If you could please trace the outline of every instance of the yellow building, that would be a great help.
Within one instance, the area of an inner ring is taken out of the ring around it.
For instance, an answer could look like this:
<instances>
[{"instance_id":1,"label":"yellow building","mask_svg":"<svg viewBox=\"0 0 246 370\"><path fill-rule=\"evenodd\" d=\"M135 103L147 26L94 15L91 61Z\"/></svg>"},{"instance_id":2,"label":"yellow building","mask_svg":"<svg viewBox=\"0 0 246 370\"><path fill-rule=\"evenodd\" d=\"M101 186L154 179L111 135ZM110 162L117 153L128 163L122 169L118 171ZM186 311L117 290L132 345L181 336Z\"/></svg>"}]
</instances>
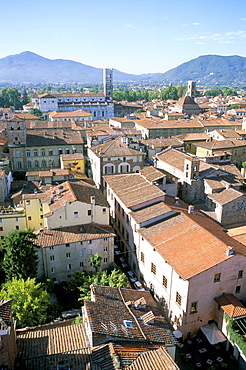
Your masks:
<instances>
[{"instance_id":1,"label":"yellow building","mask_svg":"<svg viewBox=\"0 0 246 370\"><path fill-rule=\"evenodd\" d=\"M75 153L71 154L61 154L60 156L61 168L64 169L70 170L74 172L86 173L85 172L85 164L84 157L82 153Z\"/></svg>"},{"instance_id":2,"label":"yellow building","mask_svg":"<svg viewBox=\"0 0 246 370\"><path fill-rule=\"evenodd\" d=\"M246 159L246 140L231 139L221 140L217 140L211 139L211 140L204 142L193 144L196 148L195 155L198 157L203 158L208 157L212 157L216 155L223 156L224 153L225 159L229 159L239 168L241 168L242 164Z\"/></svg>"}]
</instances>

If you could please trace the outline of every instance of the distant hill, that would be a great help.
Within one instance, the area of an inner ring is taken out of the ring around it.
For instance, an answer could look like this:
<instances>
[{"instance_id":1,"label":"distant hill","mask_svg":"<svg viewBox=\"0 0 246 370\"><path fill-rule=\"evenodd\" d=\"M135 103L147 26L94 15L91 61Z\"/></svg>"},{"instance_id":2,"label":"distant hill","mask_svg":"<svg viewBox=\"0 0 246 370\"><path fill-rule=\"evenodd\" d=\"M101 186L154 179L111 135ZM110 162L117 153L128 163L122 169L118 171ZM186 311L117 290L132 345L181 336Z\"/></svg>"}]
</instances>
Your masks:
<instances>
[{"instance_id":1,"label":"distant hill","mask_svg":"<svg viewBox=\"0 0 246 370\"><path fill-rule=\"evenodd\" d=\"M163 81L169 81L175 84L183 83L189 80L195 80L198 84L211 85L246 85L246 57L235 56L204 55L180 65L166 72L159 77Z\"/></svg>"},{"instance_id":2,"label":"distant hill","mask_svg":"<svg viewBox=\"0 0 246 370\"><path fill-rule=\"evenodd\" d=\"M53 60L45 58L29 51L26 51L19 54L8 56L0 59L0 82L19 83L102 83L103 79L103 69L90 66L70 60L57 59ZM114 69L113 78L115 82L128 82L133 81L138 82L161 83L186 84L188 80L195 80L198 84L209 85L246 85L246 58L239 56L204 55L183 64L164 73L150 73L137 75L124 73Z\"/></svg>"}]
</instances>

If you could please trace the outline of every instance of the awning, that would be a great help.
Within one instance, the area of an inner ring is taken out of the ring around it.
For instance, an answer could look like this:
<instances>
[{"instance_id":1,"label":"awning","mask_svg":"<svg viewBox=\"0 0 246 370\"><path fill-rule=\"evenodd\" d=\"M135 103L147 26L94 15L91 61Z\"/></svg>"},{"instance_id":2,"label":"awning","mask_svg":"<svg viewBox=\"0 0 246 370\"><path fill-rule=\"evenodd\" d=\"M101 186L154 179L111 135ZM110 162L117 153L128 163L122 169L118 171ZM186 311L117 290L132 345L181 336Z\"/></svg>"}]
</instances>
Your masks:
<instances>
[{"instance_id":1,"label":"awning","mask_svg":"<svg viewBox=\"0 0 246 370\"><path fill-rule=\"evenodd\" d=\"M208 340L212 345L217 344L217 343L226 341L226 338L216 325L215 323L211 324L210 324L200 327L201 331L202 331Z\"/></svg>"}]
</instances>

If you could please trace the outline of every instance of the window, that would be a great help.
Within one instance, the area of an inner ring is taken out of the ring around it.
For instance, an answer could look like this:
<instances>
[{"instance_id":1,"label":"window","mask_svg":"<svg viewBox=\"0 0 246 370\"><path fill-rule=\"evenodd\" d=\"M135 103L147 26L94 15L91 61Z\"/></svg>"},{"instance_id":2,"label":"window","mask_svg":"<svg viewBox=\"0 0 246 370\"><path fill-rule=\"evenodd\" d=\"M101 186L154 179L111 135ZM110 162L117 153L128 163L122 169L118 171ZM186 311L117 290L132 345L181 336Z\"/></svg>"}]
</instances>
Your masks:
<instances>
[{"instance_id":1,"label":"window","mask_svg":"<svg viewBox=\"0 0 246 370\"><path fill-rule=\"evenodd\" d=\"M19 219L17 218L15 218L15 220L17 223Z\"/></svg>"},{"instance_id":2,"label":"window","mask_svg":"<svg viewBox=\"0 0 246 370\"><path fill-rule=\"evenodd\" d=\"M26 203L26 205L30 205L30 200L27 200Z\"/></svg>"},{"instance_id":3,"label":"window","mask_svg":"<svg viewBox=\"0 0 246 370\"><path fill-rule=\"evenodd\" d=\"M19 226L16 226L16 230L19 230Z\"/></svg>"},{"instance_id":4,"label":"window","mask_svg":"<svg viewBox=\"0 0 246 370\"><path fill-rule=\"evenodd\" d=\"M3 227L0 227L0 231L3 231Z\"/></svg>"},{"instance_id":5,"label":"window","mask_svg":"<svg viewBox=\"0 0 246 370\"><path fill-rule=\"evenodd\" d=\"M66 253L66 258L70 258L71 257L70 253Z\"/></svg>"},{"instance_id":6,"label":"window","mask_svg":"<svg viewBox=\"0 0 246 370\"><path fill-rule=\"evenodd\" d=\"M103 214L106 214L106 208L103 208L102 211Z\"/></svg>"},{"instance_id":7,"label":"window","mask_svg":"<svg viewBox=\"0 0 246 370\"><path fill-rule=\"evenodd\" d=\"M243 278L243 270L239 270L238 275L238 279Z\"/></svg>"},{"instance_id":8,"label":"window","mask_svg":"<svg viewBox=\"0 0 246 370\"><path fill-rule=\"evenodd\" d=\"M104 252L107 252L108 248L107 250L107 246L104 247Z\"/></svg>"},{"instance_id":9,"label":"window","mask_svg":"<svg viewBox=\"0 0 246 370\"><path fill-rule=\"evenodd\" d=\"M42 167L47 167L47 163L46 160L42 160Z\"/></svg>"},{"instance_id":10,"label":"window","mask_svg":"<svg viewBox=\"0 0 246 370\"><path fill-rule=\"evenodd\" d=\"M55 273L55 268L53 267L51 267L51 273Z\"/></svg>"},{"instance_id":11,"label":"window","mask_svg":"<svg viewBox=\"0 0 246 370\"><path fill-rule=\"evenodd\" d=\"M65 152L66 150L66 154L70 154L70 149L68 148L66 148Z\"/></svg>"},{"instance_id":12,"label":"window","mask_svg":"<svg viewBox=\"0 0 246 370\"><path fill-rule=\"evenodd\" d=\"M91 210L88 210L87 212L88 216L91 216L92 213Z\"/></svg>"},{"instance_id":13,"label":"window","mask_svg":"<svg viewBox=\"0 0 246 370\"><path fill-rule=\"evenodd\" d=\"M104 241L108 241L108 238L106 237L105 236Z\"/></svg>"},{"instance_id":14,"label":"window","mask_svg":"<svg viewBox=\"0 0 246 370\"><path fill-rule=\"evenodd\" d=\"M31 216L28 216L28 219L29 221L33 219L32 218Z\"/></svg>"},{"instance_id":15,"label":"window","mask_svg":"<svg viewBox=\"0 0 246 370\"><path fill-rule=\"evenodd\" d=\"M74 218L78 218L78 211L75 211L74 214Z\"/></svg>"},{"instance_id":16,"label":"window","mask_svg":"<svg viewBox=\"0 0 246 370\"><path fill-rule=\"evenodd\" d=\"M80 267L83 267L84 265L84 263L82 262L80 262Z\"/></svg>"},{"instance_id":17,"label":"window","mask_svg":"<svg viewBox=\"0 0 246 370\"><path fill-rule=\"evenodd\" d=\"M52 250L55 248L52 246L50 246L49 249Z\"/></svg>"},{"instance_id":18,"label":"window","mask_svg":"<svg viewBox=\"0 0 246 370\"><path fill-rule=\"evenodd\" d=\"M68 243L66 243L66 247L70 247L70 244Z\"/></svg>"},{"instance_id":19,"label":"window","mask_svg":"<svg viewBox=\"0 0 246 370\"><path fill-rule=\"evenodd\" d=\"M63 153L63 151L61 147L60 149L59 147L58 152L59 155Z\"/></svg>"},{"instance_id":20,"label":"window","mask_svg":"<svg viewBox=\"0 0 246 370\"><path fill-rule=\"evenodd\" d=\"M242 286L236 286L235 293L237 293L235 294L240 293L241 287Z\"/></svg>"},{"instance_id":21,"label":"window","mask_svg":"<svg viewBox=\"0 0 246 370\"><path fill-rule=\"evenodd\" d=\"M110 174L114 173L114 166L112 165L106 165L104 168L104 173L106 174Z\"/></svg>"},{"instance_id":22,"label":"window","mask_svg":"<svg viewBox=\"0 0 246 370\"><path fill-rule=\"evenodd\" d=\"M156 274L156 267L152 262L151 264L151 272L154 274Z\"/></svg>"},{"instance_id":23,"label":"window","mask_svg":"<svg viewBox=\"0 0 246 370\"><path fill-rule=\"evenodd\" d=\"M88 244L92 244L92 240L88 240ZM92 254L91 252L90 254ZM91 249L91 251L92 251L92 250Z\"/></svg>"},{"instance_id":24,"label":"window","mask_svg":"<svg viewBox=\"0 0 246 370\"><path fill-rule=\"evenodd\" d=\"M79 250L79 255L82 256L83 256L83 250L81 250L80 252Z\"/></svg>"},{"instance_id":25,"label":"window","mask_svg":"<svg viewBox=\"0 0 246 370\"><path fill-rule=\"evenodd\" d=\"M141 252L141 262L143 262L144 264L145 260L145 256L143 252Z\"/></svg>"},{"instance_id":26,"label":"window","mask_svg":"<svg viewBox=\"0 0 246 370\"><path fill-rule=\"evenodd\" d=\"M68 264L67 266L67 270L71 270L71 264Z\"/></svg>"},{"instance_id":27,"label":"window","mask_svg":"<svg viewBox=\"0 0 246 370\"><path fill-rule=\"evenodd\" d=\"M30 150L27 150L26 152L26 156L29 157L30 157Z\"/></svg>"},{"instance_id":28,"label":"window","mask_svg":"<svg viewBox=\"0 0 246 370\"><path fill-rule=\"evenodd\" d=\"M32 166L32 165L31 161L27 161L27 168L31 168Z\"/></svg>"},{"instance_id":29,"label":"window","mask_svg":"<svg viewBox=\"0 0 246 370\"><path fill-rule=\"evenodd\" d=\"M163 274L163 282L162 283L165 288L167 288L167 279Z\"/></svg>"},{"instance_id":30,"label":"window","mask_svg":"<svg viewBox=\"0 0 246 370\"><path fill-rule=\"evenodd\" d=\"M50 260L53 261L55 260L55 258L53 254L51 257L50 255Z\"/></svg>"},{"instance_id":31,"label":"window","mask_svg":"<svg viewBox=\"0 0 246 370\"><path fill-rule=\"evenodd\" d=\"M34 166L35 168L39 168L39 161L35 160L34 162Z\"/></svg>"},{"instance_id":32,"label":"window","mask_svg":"<svg viewBox=\"0 0 246 370\"><path fill-rule=\"evenodd\" d=\"M22 164L19 160L17 163L17 168L20 169L22 168Z\"/></svg>"},{"instance_id":33,"label":"window","mask_svg":"<svg viewBox=\"0 0 246 370\"><path fill-rule=\"evenodd\" d=\"M21 153L18 149L15 153L15 155L17 158L21 157Z\"/></svg>"},{"instance_id":34,"label":"window","mask_svg":"<svg viewBox=\"0 0 246 370\"><path fill-rule=\"evenodd\" d=\"M221 277L221 273L216 273L214 276L214 282L219 282Z\"/></svg>"},{"instance_id":35,"label":"window","mask_svg":"<svg viewBox=\"0 0 246 370\"><path fill-rule=\"evenodd\" d=\"M41 156L46 156L46 153L45 149L42 149L41 152Z\"/></svg>"},{"instance_id":36,"label":"window","mask_svg":"<svg viewBox=\"0 0 246 370\"><path fill-rule=\"evenodd\" d=\"M50 148L49 151L49 155L53 155L53 149Z\"/></svg>"},{"instance_id":37,"label":"window","mask_svg":"<svg viewBox=\"0 0 246 370\"><path fill-rule=\"evenodd\" d=\"M34 150L33 153L34 156L38 156L38 151L36 150Z\"/></svg>"},{"instance_id":38,"label":"window","mask_svg":"<svg viewBox=\"0 0 246 370\"><path fill-rule=\"evenodd\" d=\"M108 262L108 258L104 258L104 263L107 263Z\"/></svg>"},{"instance_id":39,"label":"window","mask_svg":"<svg viewBox=\"0 0 246 370\"><path fill-rule=\"evenodd\" d=\"M176 303L179 305L181 305L182 298L180 294L177 292L176 293Z\"/></svg>"},{"instance_id":40,"label":"window","mask_svg":"<svg viewBox=\"0 0 246 370\"><path fill-rule=\"evenodd\" d=\"M198 302L196 301L197 302L192 302L191 304L190 313L196 313L197 311L197 306Z\"/></svg>"}]
</instances>

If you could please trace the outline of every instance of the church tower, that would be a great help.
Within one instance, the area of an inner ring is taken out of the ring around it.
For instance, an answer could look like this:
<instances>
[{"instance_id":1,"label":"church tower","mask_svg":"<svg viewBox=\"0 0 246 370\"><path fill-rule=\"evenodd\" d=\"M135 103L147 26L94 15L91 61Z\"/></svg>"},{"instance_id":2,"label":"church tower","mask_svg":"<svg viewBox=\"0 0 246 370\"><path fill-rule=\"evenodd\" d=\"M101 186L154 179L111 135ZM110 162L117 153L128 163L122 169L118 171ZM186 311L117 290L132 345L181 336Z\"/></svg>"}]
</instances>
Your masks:
<instances>
[{"instance_id":1,"label":"church tower","mask_svg":"<svg viewBox=\"0 0 246 370\"><path fill-rule=\"evenodd\" d=\"M103 81L104 85L104 94L107 102L112 102L113 100L113 69L111 68L105 68L104 71L104 77Z\"/></svg>"},{"instance_id":2,"label":"church tower","mask_svg":"<svg viewBox=\"0 0 246 370\"><path fill-rule=\"evenodd\" d=\"M188 89L186 95L194 99L195 97L196 86L196 82L194 81L188 81Z\"/></svg>"}]
</instances>

